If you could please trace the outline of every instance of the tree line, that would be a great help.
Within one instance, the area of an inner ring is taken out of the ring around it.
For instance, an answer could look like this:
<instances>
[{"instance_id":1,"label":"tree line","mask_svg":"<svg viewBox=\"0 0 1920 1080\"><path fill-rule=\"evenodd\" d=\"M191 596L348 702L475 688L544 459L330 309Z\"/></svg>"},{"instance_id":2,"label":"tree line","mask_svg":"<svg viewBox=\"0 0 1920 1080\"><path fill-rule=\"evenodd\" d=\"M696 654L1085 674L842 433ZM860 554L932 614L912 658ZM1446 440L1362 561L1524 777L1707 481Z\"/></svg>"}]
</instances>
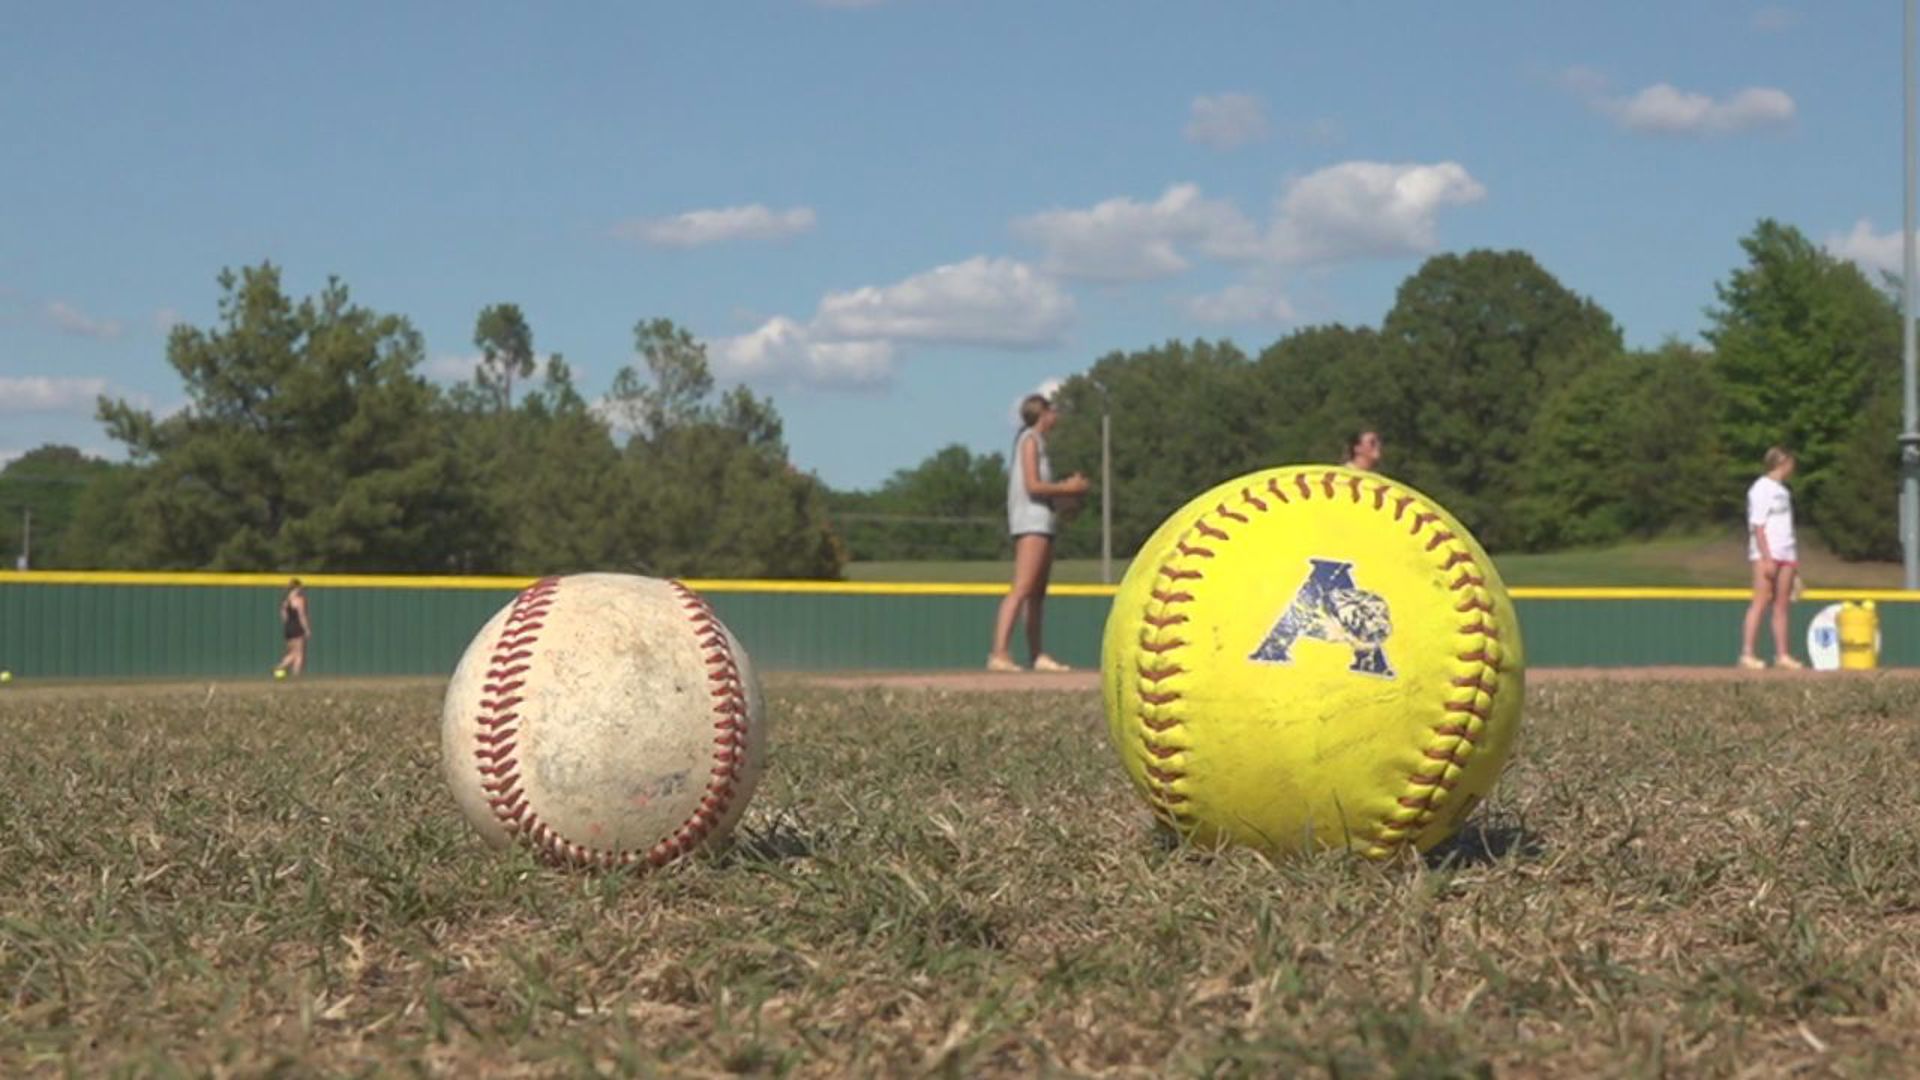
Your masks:
<instances>
[{"instance_id":1,"label":"tree line","mask_svg":"<svg viewBox=\"0 0 1920 1080\"><path fill-rule=\"evenodd\" d=\"M1269 465L1341 461L1348 437L1377 430L1388 449L1381 471L1431 494L1495 551L1537 551L1742 528L1743 495L1769 445L1789 445L1799 454L1798 519L1844 559L1896 559L1901 320L1893 281L1874 282L1791 227L1767 219L1741 241L1746 261L1717 286L1701 348L1673 341L1651 349L1627 349L1616 321L1596 303L1567 289L1525 252L1480 250L1431 258L1403 283L1381 325L1303 327L1251 356L1231 341L1179 341L1103 356L1060 388L1061 419L1049 441L1055 469L1097 475L1101 409L1111 414L1115 553L1131 553L1170 511L1218 480ZM865 495L833 496L836 507L973 520L1003 517L1004 489L985 480L1005 470L1002 457L950 446ZM1000 538L991 529L956 532L943 548L937 532L872 527L845 533L856 558L969 557ZM1099 514L1088 512L1062 530L1061 552L1085 557L1099 551Z\"/></svg>"},{"instance_id":2,"label":"tree line","mask_svg":"<svg viewBox=\"0 0 1920 1080\"><path fill-rule=\"evenodd\" d=\"M112 465L57 446L33 451L0 471L0 508L33 507L38 567L536 574L601 569L684 576L838 577L848 559L968 559L1004 556L1005 457L949 445L870 491L835 491L791 465L774 403L742 387L718 390L699 341L665 318L635 326L634 357L602 402L587 402L562 356L538 357L531 327L514 304L490 305L476 317L474 375L447 389L422 378L423 341L405 318L360 307L338 280L304 300L287 297L275 266L222 273L218 324L174 327L166 349L190 406L168 417L103 398L98 416L131 460ZM1800 453L1797 513L1840 556L1896 558L1900 324L1891 282L1874 282L1791 227L1767 220L1740 241L1746 260L1718 285L1701 346L1628 349L1615 319L1594 302L1567 289L1525 252L1480 250L1432 257L1403 283L1380 326L1306 326L1250 355L1231 341L1178 341L1105 355L1063 385L1051 452L1057 470L1098 474L1100 413L1111 413L1115 554L1128 555L1170 511L1218 480L1267 465L1338 461L1350 434L1374 429L1388 446L1382 471L1429 493L1496 550L1541 550L1739 527L1742 494L1767 446L1784 443ZM1100 514L1087 512L1064 528L1064 554L1097 553ZM0 542L17 551L19 522L0 517Z\"/></svg>"}]
</instances>

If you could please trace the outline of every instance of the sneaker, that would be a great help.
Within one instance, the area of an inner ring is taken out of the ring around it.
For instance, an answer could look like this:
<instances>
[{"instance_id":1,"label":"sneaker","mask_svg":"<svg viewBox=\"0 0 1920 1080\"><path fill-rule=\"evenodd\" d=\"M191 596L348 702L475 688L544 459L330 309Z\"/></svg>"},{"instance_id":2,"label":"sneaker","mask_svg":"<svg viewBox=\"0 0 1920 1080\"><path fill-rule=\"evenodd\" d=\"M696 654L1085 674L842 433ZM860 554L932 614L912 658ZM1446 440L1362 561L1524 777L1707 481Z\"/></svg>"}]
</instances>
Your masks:
<instances>
[{"instance_id":1,"label":"sneaker","mask_svg":"<svg viewBox=\"0 0 1920 1080\"><path fill-rule=\"evenodd\" d=\"M987 670L995 672L1019 672L1023 669L1016 663L1010 659L990 655L986 663Z\"/></svg>"},{"instance_id":2,"label":"sneaker","mask_svg":"<svg viewBox=\"0 0 1920 1080\"><path fill-rule=\"evenodd\" d=\"M1742 655L1736 663L1739 668L1750 670L1761 670L1766 667L1765 663L1755 656L1749 655Z\"/></svg>"},{"instance_id":3,"label":"sneaker","mask_svg":"<svg viewBox=\"0 0 1920 1080\"><path fill-rule=\"evenodd\" d=\"M1798 670L1804 669L1805 665L1789 654L1777 658L1774 665L1777 669Z\"/></svg>"},{"instance_id":4,"label":"sneaker","mask_svg":"<svg viewBox=\"0 0 1920 1080\"><path fill-rule=\"evenodd\" d=\"M1033 670L1037 672L1065 672L1072 671L1071 667L1055 660L1048 655L1043 654L1033 660Z\"/></svg>"}]
</instances>

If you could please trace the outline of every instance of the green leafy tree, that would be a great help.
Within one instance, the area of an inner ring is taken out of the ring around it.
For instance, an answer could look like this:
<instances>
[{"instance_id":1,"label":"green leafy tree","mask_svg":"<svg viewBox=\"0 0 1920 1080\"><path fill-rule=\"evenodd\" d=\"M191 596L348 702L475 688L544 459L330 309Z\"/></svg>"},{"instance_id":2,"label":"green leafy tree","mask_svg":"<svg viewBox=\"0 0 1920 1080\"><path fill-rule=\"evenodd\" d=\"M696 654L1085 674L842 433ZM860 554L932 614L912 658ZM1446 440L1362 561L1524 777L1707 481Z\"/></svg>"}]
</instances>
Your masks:
<instances>
[{"instance_id":1,"label":"green leafy tree","mask_svg":"<svg viewBox=\"0 0 1920 1080\"><path fill-rule=\"evenodd\" d=\"M1110 404L1114 492L1091 491L1084 513L1065 527L1060 538L1061 553L1078 556L1099 550L1099 499L1112 498L1115 554L1134 551L1166 517L1206 488L1263 463L1262 420L1248 390L1250 361L1232 342L1170 341L1154 349L1103 356L1086 374L1067 379L1057 397L1063 415L1049 437L1049 455L1058 476L1078 471L1099 480L1102 391Z\"/></svg>"},{"instance_id":2,"label":"green leafy tree","mask_svg":"<svg viewBox=\"0 0 1920 1080\"><path fill-rule=\"evenodd\" d=\"M1675 342L1655 351L1624 354L1592 364L1550 397L1535 419L1521 476L1521 496L1514 508L1522 546L1535 550L1572 545L1595 545L1699 529L1737 519L1738 493L1724 484L1728 463L1714 423L1718 391L1710 355Z\"/></svg>"},{"instance_id":3,"label":"green leafy tree","mask_svg":"<svg viewBox=\"0 0 1920 1080\"><path fill-rule=\"evenodd\" d=\"M78 504L86 487L114 468L106 461L88 456L71 446L44 445L19 456L0 470L0 555L4 555L4 569L13 569L15 555L23 551L27 514L31 515L31 565L36 568L71 567L72 525Z\"/></svg>"},{"instance_id":4,"label":"green leafy tree","mask_svg":"<svg viewBox=\"0 0 1920 1080\"><path fill-rule=\"evenodd\" d=\"M1522 459L1534 416L1546 400L1587 366L1616 356L1622 348L1620 332L1610 315L1592 301L1570 292L1523 251L1475 251L1433 257L1402 285L1382 330L1392 377L1385 382L1393 391L1381 429L1391 449L1386 471L1420 488L1454 513L1491 549L1509 547L1520 539L1508 509L1519 494Z\"/></svg>"},{"instance_id":5,"label":"green leafy tree","mask_svg":"<svg viewBox=\"0 0 1920 1080\"><path fill-rule=\"evenodd\" d=\"M1262 351L1251 372L1250 399L1253 405L1252 437L1260 459L1271 465L1341 461L1346 451L1346 439L1362 430L1377 430L1397 455L1405 428L1386 350L1376 330L1335 325L1301 328Z\"/></svg>"},{"instance_id":6,"label":"green leafy tree","mask_svg":"<svg viewBox=\"0 0 1920 1080\"><path fill-rule=\"evenodd\" d=\"M657 575L830 578L839 576L845 556L828 522L825 487L788 463L782 424L771 403L738 386L713 401L714 383L702 344L665 318L638 323L635 344L646 373L627 367L618 372L607 404L616 421L632 433L622 454L620 520L623 562Z\"/></svg>"},{"instance_id":7,"label":"green leafy tree","mask_svg":"<svg viewBox=\"0 0 1920 1080\"><path fill-rule=\"evenodd\" d=\"M385 571L434 570L449 567L472 513L438 423L435 390L415 373L422 354L420 338L404 318L353 305L345 284L332 279L318 296L295 302L282 291L279 269L267 264L221 275L220 325L210 330L176 325L168 341L168 360L184 381L189 405L178 414L160 419L123 401L101 399L99 416L146 471L129 504L128 553L139 565L180 569Z\"/></svg>"},{"instance_id":8,"label":"green leafy tree","mask_svg":"<svg viewBox=\"0 0 1920 1080\"><path fill-rule=\"evenodd\" d=\"M1843 442L1835 450L1833 463L1824 483L1819 487L1815 507L1819 534L1837 555L1850 560L1896 560L1903 556L1898 531L1899 452L1894 439L1902 424L1899 381L1889 378L1873 395Z\"/></svg>"},{"instance_id":9,"label":"green leafy tree","mask_svg":"<svg viewBox=\"0 0 1920 1080\"><path fill-rule=\"evenodd\" d=\"M481 351L481 360L476 370L475 380L479 388L492 398L497 411L512 409L514 382L529 378L535 371L535 357L532 332L519 307L513 304L495 304L482 309L476 321L474 343Z\"/></svg>"},{"instance_id":10,"label":"green leafy tree","mask_svg":"<svg viewBox=\"0 0 1920 1080\"><path fill-rule=\"evenodd\" d=\"M1897 305L1852 264L1827 253L1790 226L1763 219L1741 243L1749 261L1717 287L1719 304L1709 312L1712 324L1705 337L1713 344L1722 387L1721 433L1734 465L1724 483L1740 488L1756 474L1765 448L1779 443L1793 447L1799 458L1797 510L1836 549L1861 550L1852 527L1837 522L1852 519L1859 500L1829 490L1830 485L1857 494L1871 478L1846 478L1837 466L1850 441L1861 440L1852 461L1863 466L1877 459L1873 432L1861 430L1863 412L1899 381L1900 327ZM1896 421L1878 434L1890 448L1899 427Z\"/></svg>"},{"instance_id":11,"label":"green leafy tree","mask_svg":"<svg viewBox=\"0 0 1920 1080\"><path fill-rule=\"evenodd\" d=\"M953 444L940 449L915 466L895 471L875 492L835 493L829 497L834 519L852 558L864 560L904 560L993 559L1006 553L1005 519L1007 462L1000 453L975 454L963 445Z\"/></svg>"},{"instance_id":12,"label":"green leafy tree","mask_svg":"<svg viewBox=\"0 0 1920 1080\"><path fill-rule=\"evenodd\" d=\"M75 500L71 525L64 535L59 550L59 566L74 569L139 569L146 566L129 539L133 534L131 505L145 483L148 469L132 464L111 464L89 480Z\"/></svg>"}]
</instances>

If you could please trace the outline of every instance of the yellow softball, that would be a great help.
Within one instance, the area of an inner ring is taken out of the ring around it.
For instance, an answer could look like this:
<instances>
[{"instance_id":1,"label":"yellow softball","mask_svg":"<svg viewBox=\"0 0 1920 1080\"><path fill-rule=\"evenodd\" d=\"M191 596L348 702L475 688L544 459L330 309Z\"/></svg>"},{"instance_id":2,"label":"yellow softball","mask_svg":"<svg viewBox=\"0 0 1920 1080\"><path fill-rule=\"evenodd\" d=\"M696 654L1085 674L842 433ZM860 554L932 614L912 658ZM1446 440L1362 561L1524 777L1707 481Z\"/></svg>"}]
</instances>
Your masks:
<instances>
[{"instance_id":1,"label":"yellow softball","mask_svg":"<svg viewBox=\"0 0 1920 1080\"><path fill-rule=\"evenodd\" d=\"M1198 844L1242 843L1273 853L1342 845L1378 859L1411 845L1423 851L1450 835L1495 784L1517 733L1524 693L1524 659L1517 614L1493 564L1463 526L1421 493L1373 474L1321 465L1263 470L1222 484L1188 503L1161 526L1133 560L1108 618L1103 643L1103 692L1111 737L1130 778L1159 818Z\"/></svg>"}]
</instances>

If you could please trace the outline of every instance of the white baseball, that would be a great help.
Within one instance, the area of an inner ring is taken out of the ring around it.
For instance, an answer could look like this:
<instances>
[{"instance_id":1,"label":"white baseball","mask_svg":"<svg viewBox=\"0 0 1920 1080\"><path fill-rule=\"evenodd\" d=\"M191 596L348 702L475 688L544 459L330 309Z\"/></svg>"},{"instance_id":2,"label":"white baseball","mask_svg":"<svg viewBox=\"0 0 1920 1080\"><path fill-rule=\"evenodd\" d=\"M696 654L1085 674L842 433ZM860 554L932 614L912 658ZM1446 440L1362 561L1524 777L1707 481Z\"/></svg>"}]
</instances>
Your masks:
<instances>
[{"instance_id":1,"label":"white baseball","mask_svg":"<svg viewBox=\"0 0 1920 1080\"><path fill-rule=\"evenodd\" d=\"M461 811L492 846L527 843L553 862L604 867L643 862L657 866L728 836L751 798L764 764L766 730L762 696L746 652L701 597L676 582L620 574L584 574L544 579L521 593L482 628L464 653L448 688L442 715L443 769Z\"/></svg>"}]
</instances>

